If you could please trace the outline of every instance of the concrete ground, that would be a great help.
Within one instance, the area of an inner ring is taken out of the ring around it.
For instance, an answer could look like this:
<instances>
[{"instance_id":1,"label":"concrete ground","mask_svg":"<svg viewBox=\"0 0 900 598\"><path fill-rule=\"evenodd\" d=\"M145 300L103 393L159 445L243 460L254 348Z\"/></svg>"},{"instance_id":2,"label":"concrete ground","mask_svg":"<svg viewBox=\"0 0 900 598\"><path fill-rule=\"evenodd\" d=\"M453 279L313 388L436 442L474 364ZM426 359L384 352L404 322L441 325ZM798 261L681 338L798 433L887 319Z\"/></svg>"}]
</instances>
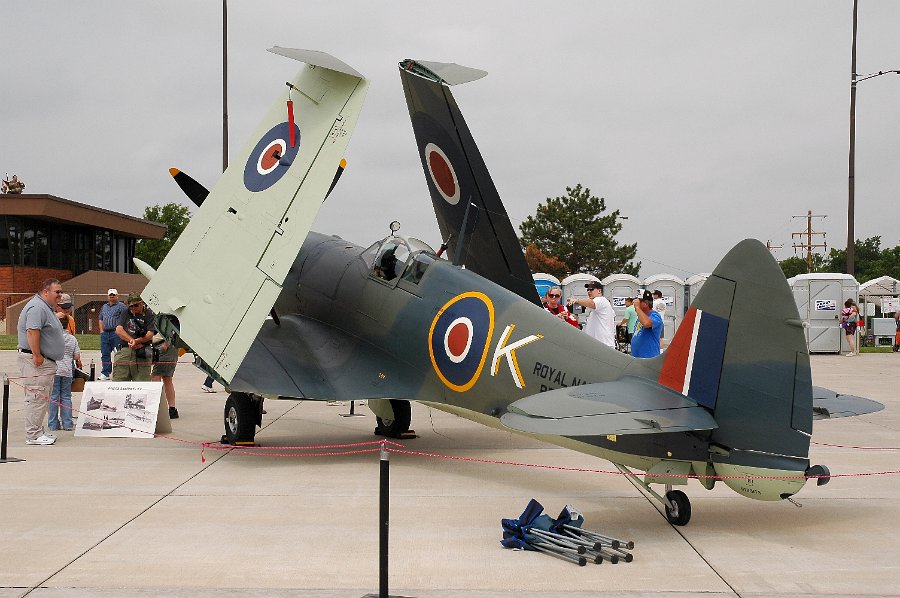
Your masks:
<instances>
[{"instance_id":1,"label":"concrete ground","mask_svg":"<svg viewBox=\"0 0 900 598\"><path fill-rule=\"evenodd\" d=\"M816 423L811 458L841 475L822 488L810 483L790 502L764 503L742 498L721 485L707 492L695 481L686 487L695 513L688 527L674 528L667 523L658 504L618 475L572 472L399 454L391 454L390 593L417 597L592 596L601 593L613 596L900 596L900 475L847 475L900 470L900 354L874 354L855 357L813 356L815 383L885 402L886 411L856 418ZM200 447L221 437L224 391L206 395L199 390L203 375L190 365L179 365L175 378L180 416L169 439L82 439L61 431L55 447L24 445L21 387L12 385L9 454L25 462L0 464L0 596L294 596L355 597L378 591L378 453L300 458L285 450L240 454ZM579 567L543 555L500 548L500 518L517 517L532 496L553 516L568 502L584 513L587 527L635 541L634 563ZM613 469L607 462L459 419L415 404L412 419L420 438L403 442L410 450L462 457L603 470ZM374 416L343 418L347 408L316 402L268 401L264 428L256 437L265 447L327 445L373 440ZM15 352L1 351L0 370L16 375ZM894 448L886 450L834 447L827 444Z\"/></svg>"}]
</instances>

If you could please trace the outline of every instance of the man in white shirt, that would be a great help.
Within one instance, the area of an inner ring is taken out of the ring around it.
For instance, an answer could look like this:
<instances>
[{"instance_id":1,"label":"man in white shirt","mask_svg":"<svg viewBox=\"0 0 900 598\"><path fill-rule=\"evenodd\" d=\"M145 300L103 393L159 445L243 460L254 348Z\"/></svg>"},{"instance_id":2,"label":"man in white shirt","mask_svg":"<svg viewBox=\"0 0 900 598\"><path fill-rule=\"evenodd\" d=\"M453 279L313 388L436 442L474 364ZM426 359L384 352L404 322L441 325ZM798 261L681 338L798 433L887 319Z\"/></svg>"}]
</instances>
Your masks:
<instances>
[{"instance_id":1,"label":"man in white shirt","mask_svg":"<svg viewBox=\"0 0 900 598\"><path fill-rule=\"evenodd\" d=\"M609 300L604 297L600 282L590 282L585 285L589 298L571 298L566 302L569 307L575 304L581 305L591 310L584 328L584 331L602 343L611 347L615 348L615 315Z\"/></svg>"},{"instance_id":2,"label":"man in white shirt","mask_svg":"<svg viewBox=\"0 0 900 598\"><path fill-rule=\"evenodd\" d=\"M664 330L664 326L666 310L666 302L660 290L654 290L652 294L653 298L652 309L658 313L663 322L663 327L660 334L660 342L662 348L663 337L665 333Z\"/></svg>"}]
</instances>

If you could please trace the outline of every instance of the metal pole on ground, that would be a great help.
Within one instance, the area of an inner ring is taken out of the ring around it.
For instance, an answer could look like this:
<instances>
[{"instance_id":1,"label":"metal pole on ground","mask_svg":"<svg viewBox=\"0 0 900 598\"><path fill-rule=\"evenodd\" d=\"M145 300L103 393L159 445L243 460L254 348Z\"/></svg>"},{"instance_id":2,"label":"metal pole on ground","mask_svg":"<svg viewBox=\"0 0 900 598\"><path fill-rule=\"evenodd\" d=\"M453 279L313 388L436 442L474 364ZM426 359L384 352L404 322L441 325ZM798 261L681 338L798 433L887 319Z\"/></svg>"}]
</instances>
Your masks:
<instances>
[{"instance_id":1,"label":"metal pole on ground","mask_svg":"<svg viewBox=\"0 0 900 598\"><path fill-rule=\"evenodd\" d=\"M3 378L4 381L2 403L2 427L0 427L0 463L15 462L25 461L24 459L14 458L7 458L7 451L8 422L9 400L9 378L4 373Z\"/></svg>"},{"instance_id":2,"label":"metal pole on ground","mask_svg":"<svg viewBox=\"0 0 900 598\"><path fill-rule=\"evenodd\" d=\"M389 453L386 449L386 445L382 441L380 455L380 479L379 502L379 598L388 598L388 556L389 534Z\"/></svg>"}]
</instances>

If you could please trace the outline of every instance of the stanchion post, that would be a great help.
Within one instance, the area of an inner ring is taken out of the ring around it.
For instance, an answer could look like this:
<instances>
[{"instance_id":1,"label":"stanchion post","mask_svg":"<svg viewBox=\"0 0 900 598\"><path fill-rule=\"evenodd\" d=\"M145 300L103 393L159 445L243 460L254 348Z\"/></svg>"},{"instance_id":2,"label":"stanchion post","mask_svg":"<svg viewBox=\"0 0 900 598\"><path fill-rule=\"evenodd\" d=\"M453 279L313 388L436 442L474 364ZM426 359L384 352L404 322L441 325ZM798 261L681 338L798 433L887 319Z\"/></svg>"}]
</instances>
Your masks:
<instances>
[{"instance_id":1,"label":"stanchion post","mask_svg":"<svg viewBox=\"0 0 900 598\"><path fill-rule=\"evenodd\" d=\"M389 535L389 453L386 448L386 444L382 441L380 455L380 478L379 501L379 598L388 598L388 557Z\"/></svg>"},{"instance_id":2,"label":"stanchion post","mask_svg":"<svg viewBox=\"0 0 900 598\"><path fill-rule=\"evenodd\" d=\"M95 364L93 359L92 358L90 365L90 374L89 381L94 381L96 380L95 375Z\"/></svg>"},{"instance_id":3,"label":"stanchion post","mask_svg":"<svg viewBox=\"0 0 900 598\"><path fill-rule=\"evenodd\" d=\"M0 422L0 463L15 462L25 461L23 459L13 458L7 458L8 415L9 411L9 379L7 375L3 373L3 379L4 383L3 387L2 408L2 422Z\"/></svg>"}]
</instances>

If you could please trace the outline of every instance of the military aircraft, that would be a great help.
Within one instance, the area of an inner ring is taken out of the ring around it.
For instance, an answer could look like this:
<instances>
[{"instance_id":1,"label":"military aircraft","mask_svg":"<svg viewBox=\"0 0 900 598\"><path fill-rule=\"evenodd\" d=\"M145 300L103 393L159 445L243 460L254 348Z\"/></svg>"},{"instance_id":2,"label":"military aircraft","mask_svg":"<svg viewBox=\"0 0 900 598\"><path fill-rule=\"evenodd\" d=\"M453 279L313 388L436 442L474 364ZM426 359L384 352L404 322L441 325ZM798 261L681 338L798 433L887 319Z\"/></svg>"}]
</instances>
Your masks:
<instances>
[{"instance_id":1,"label":"military aircraft","mask_svg":"<svg viewBox=\"0 0 900 598\"><path fill-rule=\"evenodd\" d=\"M743 240L728 253L701 289L665 354L655 359L636 359L605 346L543 310L510 220L449 86L481 78L486 72L453 64L404 60L399 68L419 155L444 242L439 253L416 238L393 234L367 247L308 230L315 214L341 173L340 159L357 118L367 86L366 78L344 63L323 53L274 47L269 51L308 63L273 106L241 154L210 192L177 169L175 179L200 208L157 271L140 262L137 267L151 279L144 293L164 335L195 353L198 365L229 388L224 417L229 442L251 442L262 419L264 398L365 400L378 417L376 433L401 437L410 427L410 400L496 428L515 430L558 445L606 459L663 503L669 522L685 526L692 514L687 494L671 488L694 477L708 490L719 480L743 496L769 501L790 498L811 478L827 483L828 468L810 464L808 455L813 417L837 417L876 411L878 403L813 387L801 319L783 273L759 241ZM666 486L662 496L650 484Z\"/></svg>"}]
</instances>

